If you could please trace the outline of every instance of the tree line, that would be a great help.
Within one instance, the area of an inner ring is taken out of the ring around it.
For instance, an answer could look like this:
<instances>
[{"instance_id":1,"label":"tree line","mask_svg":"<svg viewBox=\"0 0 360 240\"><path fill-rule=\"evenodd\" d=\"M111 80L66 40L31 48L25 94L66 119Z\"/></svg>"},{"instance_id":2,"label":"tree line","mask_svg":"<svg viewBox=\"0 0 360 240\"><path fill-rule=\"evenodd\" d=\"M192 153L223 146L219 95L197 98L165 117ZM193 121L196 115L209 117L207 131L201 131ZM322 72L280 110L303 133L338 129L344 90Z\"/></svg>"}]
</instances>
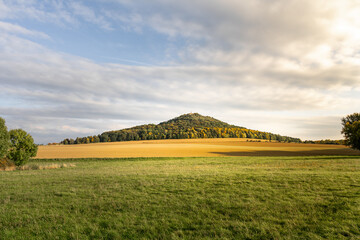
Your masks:
<instances>
[{"instance_id":1,"label":"tree line","mask_svg":"<svg viewBox=\"0 0 360 240\"><path fill-rule=\"evenodd\" d=\"M235 127L225 128L217 127L209 127L199 128L193 127L186 129L179 129L177 125L171 124L166 128L162 126L150 124L151 125L144 125L128 129L107 132L97 135L78 138L74 139L68 138L60 142L63 144L83 144L105 142L133 141L142 140L178 139L214 138L242 138L261 139L278 141L283 142L294 142L298 143L302 141L298 138L294 138L277 134L276 134L243 128Z\"/></svg>"},{"instance_id":2,"label":"tree line","mask_svg":"<svg viewBox=\"0 0 360 240\"><path fill-rule=\"evenodd\" d=\"M340 145L345 145L345 140L342 139L338 140L334 140L327 139L323 140L307 140L303 141L303 143L314 144L323 144Z\"/></svg>"}]
</instances>

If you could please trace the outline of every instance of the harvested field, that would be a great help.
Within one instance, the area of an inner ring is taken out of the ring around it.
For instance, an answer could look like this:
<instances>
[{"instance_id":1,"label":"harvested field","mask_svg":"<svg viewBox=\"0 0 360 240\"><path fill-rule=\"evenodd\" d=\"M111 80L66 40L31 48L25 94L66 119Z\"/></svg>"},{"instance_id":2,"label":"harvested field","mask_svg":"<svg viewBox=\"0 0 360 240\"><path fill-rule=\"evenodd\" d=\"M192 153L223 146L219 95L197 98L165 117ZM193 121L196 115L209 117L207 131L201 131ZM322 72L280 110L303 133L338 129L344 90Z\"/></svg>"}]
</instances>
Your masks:
<instances>
[{"instance_id":1,"label":"harvested field","mask_svg":"<svg viewBox=\"0 0 360 240\"><path fill-rule=\"evenodd\" d=\"M105 143L70 145L60 145L40 146L36 158L46 159L53 158L110 158L145 157L204 157L227 156L302 156L325 155L360 155L360 151L356 151L342 145L308 144L270 142L263 141L259 142L246 141L249 139L242 139L223 138L219 139L184 139L156 140L121 142Z\"/></svg>"}]
</instances>

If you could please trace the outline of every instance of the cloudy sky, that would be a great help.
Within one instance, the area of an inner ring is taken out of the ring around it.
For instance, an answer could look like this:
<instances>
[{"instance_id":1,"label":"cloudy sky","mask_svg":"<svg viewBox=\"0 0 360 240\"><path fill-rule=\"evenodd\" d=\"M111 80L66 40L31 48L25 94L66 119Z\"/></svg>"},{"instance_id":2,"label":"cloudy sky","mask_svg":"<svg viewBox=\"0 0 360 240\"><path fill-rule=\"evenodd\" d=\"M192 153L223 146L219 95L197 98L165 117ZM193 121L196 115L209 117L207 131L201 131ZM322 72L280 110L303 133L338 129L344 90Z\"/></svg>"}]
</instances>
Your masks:
<instances>
[{"instance_id":1,"label":"cloudy sky","mask_svg":"<svg viewBox=\"0 0 360 240\"><path fill-rule=\"evenodd\" d=\"M360 110L360 0L225 0L184 0L180 1L164 0L88 0L84 1L64 0L0 0L0 116L4 118L9 129L22 128L32 134L37 143L58 142L67 137L85 136L146 123L158 123L185 113L198 112L239 126L306 139L341 139L341 117Z\"/></svg>"}]
</instances>

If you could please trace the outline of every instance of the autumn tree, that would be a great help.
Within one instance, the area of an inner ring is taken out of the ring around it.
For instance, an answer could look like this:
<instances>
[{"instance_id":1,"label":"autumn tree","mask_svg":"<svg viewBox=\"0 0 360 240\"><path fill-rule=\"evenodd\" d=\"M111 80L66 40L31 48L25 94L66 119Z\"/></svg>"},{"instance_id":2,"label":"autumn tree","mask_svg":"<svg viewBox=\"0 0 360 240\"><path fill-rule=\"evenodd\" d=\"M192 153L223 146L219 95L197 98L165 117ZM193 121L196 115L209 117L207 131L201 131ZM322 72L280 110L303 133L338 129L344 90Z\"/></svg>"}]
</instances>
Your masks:
<instances>
[{"instance_id":1,"label":"autumn tree","mask_svg":"<svg viewBox=\"0 0 360 240\"><path fill-rule=\"evenodd\" d=\"M360 113L354 113L342 118L342 125L343 127L341 133L344 134L345 140L345 144L350 147L354 149L360 150Z\"/></svg>"}]
</instances>

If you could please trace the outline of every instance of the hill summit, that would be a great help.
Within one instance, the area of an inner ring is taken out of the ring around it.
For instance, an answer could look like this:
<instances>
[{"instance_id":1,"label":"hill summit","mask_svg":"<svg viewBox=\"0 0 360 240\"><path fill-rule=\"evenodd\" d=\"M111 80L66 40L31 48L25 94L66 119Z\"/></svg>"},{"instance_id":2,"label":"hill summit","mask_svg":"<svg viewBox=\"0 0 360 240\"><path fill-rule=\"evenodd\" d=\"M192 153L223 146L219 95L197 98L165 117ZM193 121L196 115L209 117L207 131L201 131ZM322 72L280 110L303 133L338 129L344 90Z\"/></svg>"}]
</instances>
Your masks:
<instances>
[{"instance_id":1,"label":"hill summit","mask_svg":"<svg viewBox=\"0 0 360 240\"><path fill-rule=\"evenodd\" d=\"M172 119L165 122L162 122L158 125L162 125L165 126L169 124L173 124L178 126L181 129L185 129L194 127L197 128L212 128L216 127L221 128L226 128L237 127L229 124L216 119L208 116L203 116L198 113L188 113Z\"/></svg>"},{"instance_id":2,"label":"hill summit","mask_svg":"<svg viewBox=\"0 0 360 240\"><path fill-rule=\"evenodd\" d=\"M286 142L301 142L299 138L294 138L271 133L254 130L229 124L208 116L203 116L197 113L188 113L158 124L157 125L153 124L142 125L120 130L108 131L98 135L72 139L65 139L60 143L65 144L73 144L90 143L105 142L128 141L144 140L167 139L178 139L201 138L239 138L262 139L272 140Z\"/></svg>"}]
</instances>

